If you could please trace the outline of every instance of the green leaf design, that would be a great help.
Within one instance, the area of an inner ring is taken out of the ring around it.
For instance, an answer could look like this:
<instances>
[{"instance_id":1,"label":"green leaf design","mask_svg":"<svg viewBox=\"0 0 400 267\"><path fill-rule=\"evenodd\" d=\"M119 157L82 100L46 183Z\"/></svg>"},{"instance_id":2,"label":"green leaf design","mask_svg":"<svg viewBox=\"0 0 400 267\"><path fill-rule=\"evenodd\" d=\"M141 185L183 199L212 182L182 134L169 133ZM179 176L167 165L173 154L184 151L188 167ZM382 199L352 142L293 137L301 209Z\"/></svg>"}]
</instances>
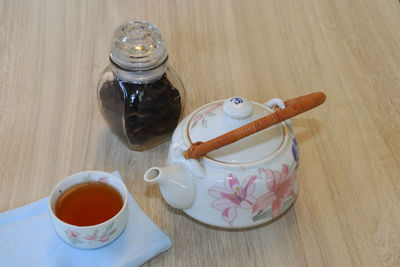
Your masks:
<instances>
[{"instance_id":1,"label":"green leaf design","mask_svg":"<svg viewBox=\"0 0 400 267\"><path fill-rule=\"evenodd\" d=\"M115 231L116 233L116 228L113 229L113 230L109 232L110 237Z\"/></svg>"},{"instance_id":2,"label":"green leaf design","mask_svg":"<svg viewBox=\"0 0 400 267\"><path fill-rule=\"evenodd\" d=\"M83 243L83 241L78 238L74 238L68 235L67 236L68 238L72 244Z\"/></svg>"},{"instance_id":3,"label":"green leaf design","mask_svg":"<svg viewBox=\"0 0 400 267\"><path fill-rule=\"evenodd\" d=\"M266 209L260 212L252 218L254 222L255 221L262 220L269 218L272 219L272 207L268 209ZM291 197L285 200L284 201L281 212L281 214L289 208L292 203L294 199L294 197Z\"/></svg>"},{"instance_id":4,"label":"green leaf design","mask_svg":"<svg viewBox=\"0 0 400 267\"><path fill-rule=\"evenodd\" d=\"M289 171L290 169L289 173L293 173L292 172L297 170L298 166L298 162L294 161L292 165L290 166Z\"/></svg>"},{"instance_id":5,"label":"green leaf design","mask_svg":"<svg viewBox=\"0 0 400 267\"><path fill-rule=\"evenodd\" d=\"M265 210L260 212L252 218L254 220L252 221L264 220L262 219L272 218L272 208Z\"/></svg>"},{"instance_id":6,"label":"green leaf design","mask_svg":"<svg viewBox=\"0 0 400 267\"><path fill-rule=\"evenodd\" d=\"M106 232L110 231L114 225L114 221L106 227Z\"/></svg>"},{"instance_id":7,"label":"green leaf design","mask_svg":"<svg viewBox=\"0 0 400 267\"><path fill-rule=\"evenodd\" d=\"M282 213L288 209L292 203L294 199L294 197L291 197L285 200L284 201L281 213Z\"/></svg>"},{"instance_id":8,"label":"green leaf design","mask_svg":"<svg viewBox=\"0 0 400 267\"><path fill-rule=\"evenodd\" d=\"M70 239L73 244L82 243L83 243L83 241L77 238L70 238Z\"/></svg>"},{"instance_id":9,"label":"green leaf design","mask_svg":"<svg viewBox=\"0 0 400 267\"><path fill-rule=\"evenodd\" d=\"M195 121L191 126L190 128L192 129L197 125L198 121Z\"/></svg>"}]
</instances>

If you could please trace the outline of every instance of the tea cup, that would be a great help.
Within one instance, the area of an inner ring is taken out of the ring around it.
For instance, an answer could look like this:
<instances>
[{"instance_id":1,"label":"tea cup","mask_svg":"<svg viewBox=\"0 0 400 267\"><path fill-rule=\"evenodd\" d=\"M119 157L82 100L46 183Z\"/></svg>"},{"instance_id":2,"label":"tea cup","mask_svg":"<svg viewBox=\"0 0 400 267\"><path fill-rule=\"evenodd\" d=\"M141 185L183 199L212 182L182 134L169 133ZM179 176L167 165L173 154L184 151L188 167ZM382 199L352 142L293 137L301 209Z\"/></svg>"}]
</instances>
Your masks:
<instances>
[{"instance_id":1,"label":"tea cup","mask_svg":"<svg viewBox=\"0 0 400 267\"><path fill-rule=\"evenodd\" d=\"M50 217L55 230L61 239L70 245L78 248L89 249L97 248L105 246L113 242L122 233L128 222L128 190L122 181L114 175L109 173L98 171L85 171L76 173L66 178L57 184L50 193L49 202ZM116 189L122 197L123 204L121 210L111 218L98 224L86 226L78 226L65 222L57 217L55 209L57 201L64 192L70 188L76 185L89 182L99 182L104 183Z\"/></svg>"}]
</instances>

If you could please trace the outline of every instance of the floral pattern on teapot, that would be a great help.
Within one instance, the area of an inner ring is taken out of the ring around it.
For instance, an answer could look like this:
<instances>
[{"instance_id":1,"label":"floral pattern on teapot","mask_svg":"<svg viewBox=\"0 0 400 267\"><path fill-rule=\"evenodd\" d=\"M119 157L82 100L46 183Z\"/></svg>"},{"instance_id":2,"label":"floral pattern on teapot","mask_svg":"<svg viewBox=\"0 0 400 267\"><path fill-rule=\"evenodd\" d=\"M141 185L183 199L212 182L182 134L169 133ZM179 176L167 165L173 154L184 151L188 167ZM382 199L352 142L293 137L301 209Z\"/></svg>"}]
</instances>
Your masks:
<instances>
[{"instance_id":1,"label":"floral pattern on teapot","mask_svg":"<svg viewBox=\"0 0 400 267\"><path fill-rule=\"evenodd\" d=\"M218 103L214 105L213 105L207 109L203 112L198 114L192 119L192 123L190 127L191 129L194 128L201 120L201 123L202 127L207 128L207 118L210 117L215 116L215 115L214 111L220 106L222 106L222 103Z\"/></svg>"},{"instance_id":2,"label":"floral pattern on teapot","mask_svg":"<svg viewBox=\"0 0 400 267\"><path fill-rule=\"evenodd\" d=\"M253 214L259 211L259 213L271 208L272 210L272 218L277 217L283 210L283 202L286 200L292 199L295 197L294 186L294 181L297 180L297 172L296 168L289 176L289 170L288 165L284 164L281 172L271 170L262 168L259 169L259 174L266 176L266 185L270 191L267 193L262 195L258 198L253 206Z\"/></svg>"},{"instance_id":3,"label":"floral pattern on teapot","mask_svg":"<svg viewBox=\"0 0 400 267\"><path fill-rule=\"evenodd\" d=\"M282 172L261 168L258 169L258 175L247 177L241 185L237 179L231 172L224 180L224 188L216 186L211 187L208 191L209 195L217 199L210 203L213 208L222 211L221 218L232 226L234 221L237 216L237 209L250 209L249 217L253 215L252 220L255 221L266 219L271 219L277 217L289 207L295 198L295 192L294 183L297 182L297 164L291 174L289 174L289 166L283 163ZM265 186L269 189L268 193L262 195L257 198L253 195L255 191L256 179L261 177L265 178L266 182ZM296 159L297 154L293 153L293 155Z\"/></svg>"},{"instance_id":4,"label":"floral pattern on teapot","mask_svg":"<svg viewBox=\"0 0 400 267\"><path fill-rule=\"evenodd\" d=\"M245 180L241 186L237 178L232 175L234 174L230 174L224 181L224 188L214 186L209 189L208 194L217 199L211 203L212 207L218 210L222 210L222 218L227 222L232 225L233 220L235 219L237 215L236 208L251 209L257 200L252 196L255 190L255 185L254 183L257 176L252 176Z\"/></svg>"}]
</instances>

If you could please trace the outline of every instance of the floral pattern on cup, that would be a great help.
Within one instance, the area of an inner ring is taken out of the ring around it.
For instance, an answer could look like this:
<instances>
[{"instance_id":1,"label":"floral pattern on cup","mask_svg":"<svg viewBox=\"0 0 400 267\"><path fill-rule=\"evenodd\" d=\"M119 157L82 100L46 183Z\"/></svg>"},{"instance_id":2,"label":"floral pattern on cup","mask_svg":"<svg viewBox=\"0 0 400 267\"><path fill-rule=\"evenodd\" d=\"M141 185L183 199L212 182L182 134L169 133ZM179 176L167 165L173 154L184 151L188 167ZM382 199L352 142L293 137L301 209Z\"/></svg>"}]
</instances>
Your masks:
<instances>
[{"instance_id":1,"label":"floral pattern on cup","mask_svg":"<svg viewBox=\"0 0 400 267\"><path fill-rule=\"evenodd\" d=\"M98 229L94 230L92 234L84 236L84 237L78 232L70 229L70 228L66 229L65 232L69 241L74 245L78 243L88 242L91 243L92 241L101 242L105 242L109 240L110 236L116 232L118 230L114 227L113 229L114 223L115 222L111 222L106 228L104 232L100 235Z\"/></svg>"},{"instance_id":2,"label":"floral pattern on cup","mask_svg":"<svg viewBox=\"0 0 400 267\"><path fill-rule=\"evenodd\" d=\"M65 230L66 235L70 242L74 245L78 243L82 243L83 242L80 236L80 233L76 231L74 231L69 228Z\"/></svg>"},{"instance_id":3,"label":"floral pattern on cup","mask_svg":"<svg viewBox=\"0 0 400 267\"><path fill-rule=\"evenodd\" d=\"M122 181L114 175L105 172L97 171L84 171L73 174L59 182L53 189L50 194L49 199L50 218L57 234L59 235L61 239L73 246L79 248L90 249L102 247L114 241L122 232L127 224L129 219L128 204L128 192L126 187ZM118 213L112 218L102 223L88 226L74 226L64 222L57 217L54 210L55 204L59 196L70 187L76 184L84 183L85 182L99 182L108 184L116 188L121 194L124 203L119 213Z\"/></svg>"},{"instance_id":4,"label":"floral pattern on cup","mask_svg":"<svg viewBox=\"0 0 400 267\"><path fill-rule=\"evenodd\" d=\"M220 106L224 104L222 103L218 103L213 105L204 111L205 112L200 113L193 117L192 122L190 128L193 129L200 121L202 126L202 127L207 128L207 121L208 117L210 117L215 116L215 115L214 111Z\"/></svg>"},{"instance_id":5,"label":"floral pattern on cup","mask_svg":"<svg viewBox=\"0 0 400 267\"><path fill-rule=\"evenodd\" d=\"M262 220L267 218L271 219L276 217L288 208L293 201L295 196L294 182L297 180L297 172L296 167L289 176L289 166L284 164L281 172L262 168L258 170L259 174L248 177L241 185L238 180L233 174L229 174L224 180L224 188L216 186L211 187L208 191L209 195L217 199L210 203L212 207L218 210L222 210L222 218L232 226L234 221L237 216L237 208L246 209L251 209L251 213L256 215L251 218L254 221ZM266 186L270 191L256 198L253 195L255 191L255 182L257 178L261 178L263 175L266 179Z\"/></svg>"},{"instance_id":6,"label":"floral pattern on cup","mask_svg":"<svg viewBox=\"0 0 400 267\"><path fill-rule=\"evenodd\" d=\"M103 176L104 177L100 177L97 179L93 178L89 172L88 175L83 177L82 176L82 181L85 182L100 182L105 184L109 184L108 178Z\"/></svg>"},{"instance_id":7,"label":"floral pattern on cup","mask_svg":"<svg viewBox=\"0 0 400 267\"><path fill-rule=\"evenodd\" d=\"M256 200L252 195L255 189L255 185L254 183L257 176L252 176L245 180L242 185L239 184L238 179L231 174L224 180L224 188L218 187L216 186L212 187L208 190L208 194L217 199L211 203L212 207L218 210L222 210L222 218L231 225L237 215L236 208L251 209L254 204Z\"/></svg>"},{"instance_id":8,"label":"floral pattern on cup","mask_svg":"<svg viewBox=\"0 0 400 267\"><path fill-rule=\"evenodd\" d=\"M108 184L108 178L106 177L101 177L97 180L100 182L106 184Z\"/></svg>"}]
</instances>

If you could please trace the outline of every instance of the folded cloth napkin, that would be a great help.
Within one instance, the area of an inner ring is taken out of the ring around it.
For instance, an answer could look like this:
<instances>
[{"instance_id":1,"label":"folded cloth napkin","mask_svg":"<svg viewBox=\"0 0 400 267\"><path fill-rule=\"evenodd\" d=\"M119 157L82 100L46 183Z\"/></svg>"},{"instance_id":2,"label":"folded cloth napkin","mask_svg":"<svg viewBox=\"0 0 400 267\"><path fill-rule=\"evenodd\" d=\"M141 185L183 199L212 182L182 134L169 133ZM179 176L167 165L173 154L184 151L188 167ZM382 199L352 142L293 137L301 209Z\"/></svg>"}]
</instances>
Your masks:
<instances>
[{"instance_id":1,"label":"folded cloth napkin","mask_svg":"<svg viewBox=\"0 0 400 267\"><path fill-rule=\"evenodd\" d=\"M0 214L0 266L94 266L98 267L103 266L137 266L142 264L162 252L167 251L171 246L171 239L155 225L144 213L129 193L129 220L125 229L122 233L115 241L104 247L96 249L81 249L72 247L63 241L56 233L50 220L48 208L48 197L19 208L5 212ZM119 177L119 173L115 172L113 174Z\"/></svg>"}]
</instances>

